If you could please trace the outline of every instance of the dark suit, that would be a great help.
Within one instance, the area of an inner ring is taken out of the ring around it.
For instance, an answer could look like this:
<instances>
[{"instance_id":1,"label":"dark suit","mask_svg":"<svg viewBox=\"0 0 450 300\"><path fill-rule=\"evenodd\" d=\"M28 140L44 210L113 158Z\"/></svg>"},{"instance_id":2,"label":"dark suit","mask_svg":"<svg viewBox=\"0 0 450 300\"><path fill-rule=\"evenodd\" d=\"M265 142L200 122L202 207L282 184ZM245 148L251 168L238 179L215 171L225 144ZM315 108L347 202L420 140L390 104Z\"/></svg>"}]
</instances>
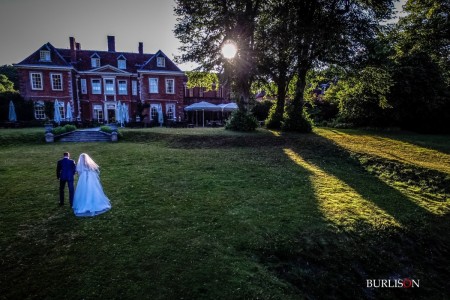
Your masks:
<instances>
[{"instance_id":1,"label":"dark suit","mask_svg":"<svg viewBox=\"0 0 450 300\"><path fill-rule=\"evenodd\" d=\"M76 165L74 161L66 157L62 158L64 159L59 160L57 164L56 175L60 182L60 205L64 205L64 191L66 183L68 184L69 194L69 201L71 206L73 205L74 189L74 175L76 171Z\"/></svg>"}]
</instances>

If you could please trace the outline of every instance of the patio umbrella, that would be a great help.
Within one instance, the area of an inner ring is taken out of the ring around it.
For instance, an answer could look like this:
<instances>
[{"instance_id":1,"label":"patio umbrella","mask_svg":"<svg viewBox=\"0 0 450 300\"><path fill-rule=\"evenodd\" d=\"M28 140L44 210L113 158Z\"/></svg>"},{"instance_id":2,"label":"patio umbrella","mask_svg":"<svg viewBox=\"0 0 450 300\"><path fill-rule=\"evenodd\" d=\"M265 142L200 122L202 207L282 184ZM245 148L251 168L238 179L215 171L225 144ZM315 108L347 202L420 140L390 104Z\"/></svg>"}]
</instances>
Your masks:
<instances>
[{"instance_id":1,"label":"patio umbrella","mask_svg":"<svg viewBox=\"0 0 450 300\"><path fill-rule=\"evenodd\" d=\"M58 124L59 125L60 125L61 119L60 108L59 110L60 105L58 100L56 99L54 103L54 122Z\"/></svg>"},{"instance_id":2,"label":"patio umbrella","mask_svg":"<svg viewBox=\"0 0 450 300\"><path fill-rule=\"evenodd\" d=\"M157 108L158 114L158 121L160 124L161 127L162 125L162 124L164 121L163 116L162 105L160 104L159 103Z\"/></svg>"},{"instance_id":3,"label":"patio umbrella","mask_svg":"<svg viewBox=\"0 0 450 300\"><path fill-rule=\"evenodd\" d=\"M17 120L17 118L15 110L13 101L11 100L9 104L9 121L12 122L16 122Z\"/></svg>"},{"instance_id":4,"label":"patio umbrella","mask_svg":"<svg viewBox=\"0 0 450 300\"><path fill-rule=\"evenodd\" d=\"M115 118L116 116L116 122L119 123L121 122L121 102L119 101L116 107L115 116L116 114Z\"/></svg>"},{"instance_id":5,"label":"patio umbrella","mask_svg":"<svg viewBox=\"0 0 450 300\"><path fill-rule=\"evenodd\" d=\"M129 106L126 104L124 104L124 120L127 124L129 121Z\"/></svg>"},{"instance_id":6,"label":"patio umbrella","mask_svg":"<svg viewBox=\"0 0 450 300\"><path fill-rule=\"evenodd\" d=\"M224 112L230 112L238 109L238 105L236 103L232 102L231 103L223 104L219 104L218 107L220 107L223 113Z\"/></svg>"},{"instance_id":7,"label":"patio umbrella","mask_svg":"<svg viewBox=\"0 0 450 300\"><path fill-rule=\"evenodd\" d=\"M67 105L66 116L66 120L71 121L72 121L72 112L70 102L68 102Z\"/></svg>"}]
</instances>

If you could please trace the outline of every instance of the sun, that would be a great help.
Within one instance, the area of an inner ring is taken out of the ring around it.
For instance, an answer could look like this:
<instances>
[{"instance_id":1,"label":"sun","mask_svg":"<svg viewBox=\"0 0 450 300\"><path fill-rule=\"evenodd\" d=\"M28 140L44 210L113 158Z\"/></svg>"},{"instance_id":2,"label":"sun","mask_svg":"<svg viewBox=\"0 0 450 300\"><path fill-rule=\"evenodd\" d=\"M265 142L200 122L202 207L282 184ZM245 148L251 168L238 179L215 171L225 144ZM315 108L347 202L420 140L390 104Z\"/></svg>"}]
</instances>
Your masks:
<instances>
[{"instance_id":1,"label":"sun","mask_svg":"<svg viewBox=\"0 0 450 300\"><path fill-rule=\"evenodd\" d=\"M234 42L228 41L230 42L225 43L222 47L222 53L225 58L230 59L234 58L237 52L237 48Z\"/></svg>"}]
</instances>

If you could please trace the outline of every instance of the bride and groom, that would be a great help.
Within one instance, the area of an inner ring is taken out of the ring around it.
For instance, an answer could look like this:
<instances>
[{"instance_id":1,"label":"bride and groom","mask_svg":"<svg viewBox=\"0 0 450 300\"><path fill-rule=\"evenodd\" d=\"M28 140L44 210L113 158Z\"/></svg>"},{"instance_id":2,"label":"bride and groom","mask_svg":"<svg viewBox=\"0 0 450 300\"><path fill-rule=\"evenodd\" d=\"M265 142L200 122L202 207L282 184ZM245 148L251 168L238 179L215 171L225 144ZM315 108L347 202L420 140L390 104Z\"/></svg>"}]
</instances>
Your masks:
<instances>
[{"instance_id":1,"label":"bride and groom","mask_svg":"<svg viewBox=\"0 0 450 300\"><path fill-rule=\"evenodd\" d=\"M83 153L79 156L78 163L75 165L75 161L70 159L70 154L66 151L63 158L57 162L56 175L60 182L60 206L64 205L64 193L66 182L69 190L69 202L76 216L94 216L108 211L111 207L110 201L104 193L99 177L99 167L88 154ZM78 173L78 181L76 189L74 191L74 177L75 173Z\"/></svg>"}]
</instances>

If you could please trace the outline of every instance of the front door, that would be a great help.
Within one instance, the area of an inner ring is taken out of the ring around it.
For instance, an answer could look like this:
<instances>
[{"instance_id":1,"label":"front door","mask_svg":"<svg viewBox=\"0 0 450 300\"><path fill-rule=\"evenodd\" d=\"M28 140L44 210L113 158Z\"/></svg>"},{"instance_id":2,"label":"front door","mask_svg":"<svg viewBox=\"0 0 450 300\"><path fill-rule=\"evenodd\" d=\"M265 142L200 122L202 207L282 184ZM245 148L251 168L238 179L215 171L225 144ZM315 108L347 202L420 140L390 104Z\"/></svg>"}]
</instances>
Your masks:
<instances>
[{"instance_id":1,"label":"front door","mask_svg":"<svg viewBox=\"0 0 450 300\"><path fill-rule=\"evenodd\" d=\"M115 109L108 109L107 111L108 121L107 119L108 123L114 123L116 121L115 118Z\"/></svg>"}]
</instances>

